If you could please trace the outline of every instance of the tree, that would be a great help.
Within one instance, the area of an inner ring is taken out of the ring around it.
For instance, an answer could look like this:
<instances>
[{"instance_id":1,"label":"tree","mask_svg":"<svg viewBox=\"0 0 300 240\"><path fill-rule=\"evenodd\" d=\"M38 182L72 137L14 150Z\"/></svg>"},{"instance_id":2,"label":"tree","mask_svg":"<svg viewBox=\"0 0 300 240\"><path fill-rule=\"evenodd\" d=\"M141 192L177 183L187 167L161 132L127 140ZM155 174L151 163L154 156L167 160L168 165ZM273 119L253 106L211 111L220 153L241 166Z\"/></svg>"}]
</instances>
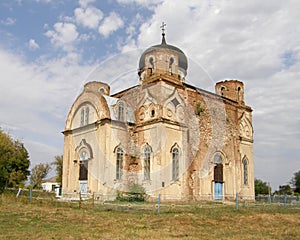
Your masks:
<instances>
[{"instance_id":1,"label":"tree","mask_svg":"<svg viewBox=\"0 0 300 240\"><path fill-rule=\"evenodd\" d=\"M292 195L293 193L293 189L289 186L291 185L281 185L280 187L279 185L279 190L274 192L274 194L283 195Z\"/></svg>"},{"instance_id":2,"label":"tree","mask_svg":"<svg viewBox=\"0 0 300 240\"><path fill-rule=\"evenodd\" d=\"M30 183L33 188L41 188L42 181L45 179L48 174L51 168L51 167L48 163L42 164L44 163L41 163L32 168L31 173L30 179Z\"/></svg>"},{"instance_id":3,"label":"tree","mask_svg":"<svg viewBox=\"0 0 300 240\"><path fill-rule=\"evenodd\" d=\"M4 132L0 128L0 193L3 192L6 187L18 187L23 184L29 174L30 173L28 169L30 164L29 156L27 151L23 144L19 141L14 139L8 134Z\"/></svg>"},{"instance_id":4,"label":"tree","mask_svg":"<svg viewBox=\"0 0 300 240\"><path fill-rule=\"evenodd\" d=\"M55 161L50 164L55 165L56 177L56 181L60 184L62 184L62 178L63 162L63 155L59 155L61 156L55 156Z\"/></svg>"},{"instance_id":5,"label":"tree","mask_svg":"<svg viewBox=\"0 0 300 240\"><path fill-rule=\"evenodd\" d=\"M294 192L300 193L300 170L297 172L295 172L293 178L292 177L291 184L292 184L294 188Z\"/></svg>"},{"instance_id":6,"label":"tree","mask_svg":"<svg viewBox=\"0 0 300 240\"><path fill-rule=\"evenodd\" d=\"M272 191L271 190L267 183L262 181L263 180L257 179L255 179L255 195L263 194L265 195L270 194L268 193Z\"/></svg>"}]
</instances>

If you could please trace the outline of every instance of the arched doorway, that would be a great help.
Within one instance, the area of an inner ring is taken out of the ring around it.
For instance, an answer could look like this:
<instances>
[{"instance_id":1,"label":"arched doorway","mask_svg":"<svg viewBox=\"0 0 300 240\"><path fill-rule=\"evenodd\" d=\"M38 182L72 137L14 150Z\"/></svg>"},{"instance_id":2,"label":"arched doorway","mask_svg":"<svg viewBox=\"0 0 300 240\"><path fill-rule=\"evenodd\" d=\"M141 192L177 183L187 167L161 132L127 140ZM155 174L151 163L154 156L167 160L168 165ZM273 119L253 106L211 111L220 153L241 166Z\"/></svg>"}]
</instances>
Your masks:
<instances>
[{"instance_id":1,"label":"arched doorway","mask_svg":"<svg viewBox=\"0 0 300 240\"><path fill-rule=\"evenodd\" d=\"M214 199L217 200L223 200L223 169L222 158L218 153L216 156L215 154L214 161L215 166L214 169Z\"/></svg>"},{"instance_id":2,"label":"arched doorway","mask_svg":"<svg viewBox=\"0 0 300 240\"><path fill-rule=\"evenodd\" d=\"M80 154L79 175L79 190L82 198L83 196L83 198L87 197L88 189L88 156L86 152L87 151L82 151Z\"/></svg>"}]
</instances>

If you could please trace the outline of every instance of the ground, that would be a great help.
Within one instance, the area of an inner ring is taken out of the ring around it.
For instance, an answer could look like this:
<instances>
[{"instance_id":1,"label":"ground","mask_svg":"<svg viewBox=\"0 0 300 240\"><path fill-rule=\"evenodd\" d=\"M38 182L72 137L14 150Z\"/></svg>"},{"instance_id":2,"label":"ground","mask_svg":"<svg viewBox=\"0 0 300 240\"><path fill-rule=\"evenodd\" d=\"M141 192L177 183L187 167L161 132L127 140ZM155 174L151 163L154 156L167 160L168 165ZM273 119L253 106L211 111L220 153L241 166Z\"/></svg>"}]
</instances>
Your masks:
<instances>
[{"instance_id":1,"label":"ground","mask_svg":"<svg viewBox=\"0 0 300 240\"><path fill-rule=\"evenodd\" d=\"M63 203L52 200L33 199L31 203L28 199L17 199L3 195L1 200L0 217L0 239L118 239L299 239L300 233L300 209L290 207L285 209L281 206L269 206L249 204L240 206L237 211L234 204L210 203L176 204L162 204L158 215L156 203L98 203L94 205L90 202L90 204L74 202Z\"/></svg>"}]
</instances>

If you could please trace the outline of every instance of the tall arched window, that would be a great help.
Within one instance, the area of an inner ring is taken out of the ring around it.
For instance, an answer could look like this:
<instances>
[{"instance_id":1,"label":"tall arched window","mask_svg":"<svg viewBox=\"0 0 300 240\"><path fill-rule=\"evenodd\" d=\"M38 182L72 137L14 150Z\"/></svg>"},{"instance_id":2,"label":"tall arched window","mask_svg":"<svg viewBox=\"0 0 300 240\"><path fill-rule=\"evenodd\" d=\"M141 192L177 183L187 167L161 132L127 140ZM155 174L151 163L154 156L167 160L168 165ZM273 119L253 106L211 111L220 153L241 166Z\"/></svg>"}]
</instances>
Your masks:
<instances>
[{"instance_id":1,"label":"tall arched window","mask_svg":"<svg viewBox=\"0 0 300 240\"><path fill-rule=\"evenodd\" d=\"M124 152L120 147L117 149L116 162L116 179L122 179L123 171L123 164Z\"/></svg>"},{"instance_id":2,"label":"tall arched window","mask_svg":"<svg viewBox=\"0 0 300 240\"><path fill-rule=\"evenodd\" d=\"M172 149L172 180L178 180L179 176L179 152L178 147L177 149L176 147Z\"/></svg>"},{"instance_id":3,"label":"tall arched window","mask_svg":"<svg viewBox=\"0 0 300 240\"><path fill-rule=\"evenodd\" d=\"M244 157L242 162L243 164L243 169L244 181L244 185L248 185L248 161L246 157Z\"/></svg>"},{"instance_id":4,"label":"tall arched window","mask_svg":"<svg viewBox=\"0 0 300 240\"><path fill-rule=\"evenodd\" d=\"M120 121L124 121L124 105L121 101L118 105L118 120Z\"/></svg>"},{"instance_id":5,"label":"tall arched window","mask_svg":"<svg viewBox=\"0 0 300 240\"><path fill-rule=\"evenodd\" d=\"M151 153L152 151L150 146L148 145L146 146L145 146L143 154L144 154L144 180L150 180L150 163Z\"/></svg>"}]
</instances>

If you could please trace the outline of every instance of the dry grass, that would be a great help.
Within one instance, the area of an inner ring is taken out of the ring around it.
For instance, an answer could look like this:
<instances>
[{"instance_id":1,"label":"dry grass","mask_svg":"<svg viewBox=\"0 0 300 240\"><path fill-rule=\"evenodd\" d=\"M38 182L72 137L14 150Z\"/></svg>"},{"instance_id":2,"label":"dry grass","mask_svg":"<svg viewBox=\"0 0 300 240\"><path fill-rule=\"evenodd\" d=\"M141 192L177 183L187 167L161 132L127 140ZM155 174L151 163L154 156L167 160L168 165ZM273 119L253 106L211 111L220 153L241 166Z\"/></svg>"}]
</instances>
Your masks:
<instances>
[{"instance_id":1,"label":"dry grass","mask_svg":"<svg viewBox=\"0 0 300 240\"><path fill-rule=\"evenodd\" d=\"M292 209L257 207L245 207L235 211L234 206L214 205L203 204L203 206L196 205L184 206L162 205L161 214L157 214L153 204L148 204L126 207L114 205L97 205L92 210L91 205L82 205L82 209L78 209L78 204L36 201L31 202L4 197L1 204L0 215L0 239L116 239L300 239L300 210Z\"/></svg>"}]
</instances>

